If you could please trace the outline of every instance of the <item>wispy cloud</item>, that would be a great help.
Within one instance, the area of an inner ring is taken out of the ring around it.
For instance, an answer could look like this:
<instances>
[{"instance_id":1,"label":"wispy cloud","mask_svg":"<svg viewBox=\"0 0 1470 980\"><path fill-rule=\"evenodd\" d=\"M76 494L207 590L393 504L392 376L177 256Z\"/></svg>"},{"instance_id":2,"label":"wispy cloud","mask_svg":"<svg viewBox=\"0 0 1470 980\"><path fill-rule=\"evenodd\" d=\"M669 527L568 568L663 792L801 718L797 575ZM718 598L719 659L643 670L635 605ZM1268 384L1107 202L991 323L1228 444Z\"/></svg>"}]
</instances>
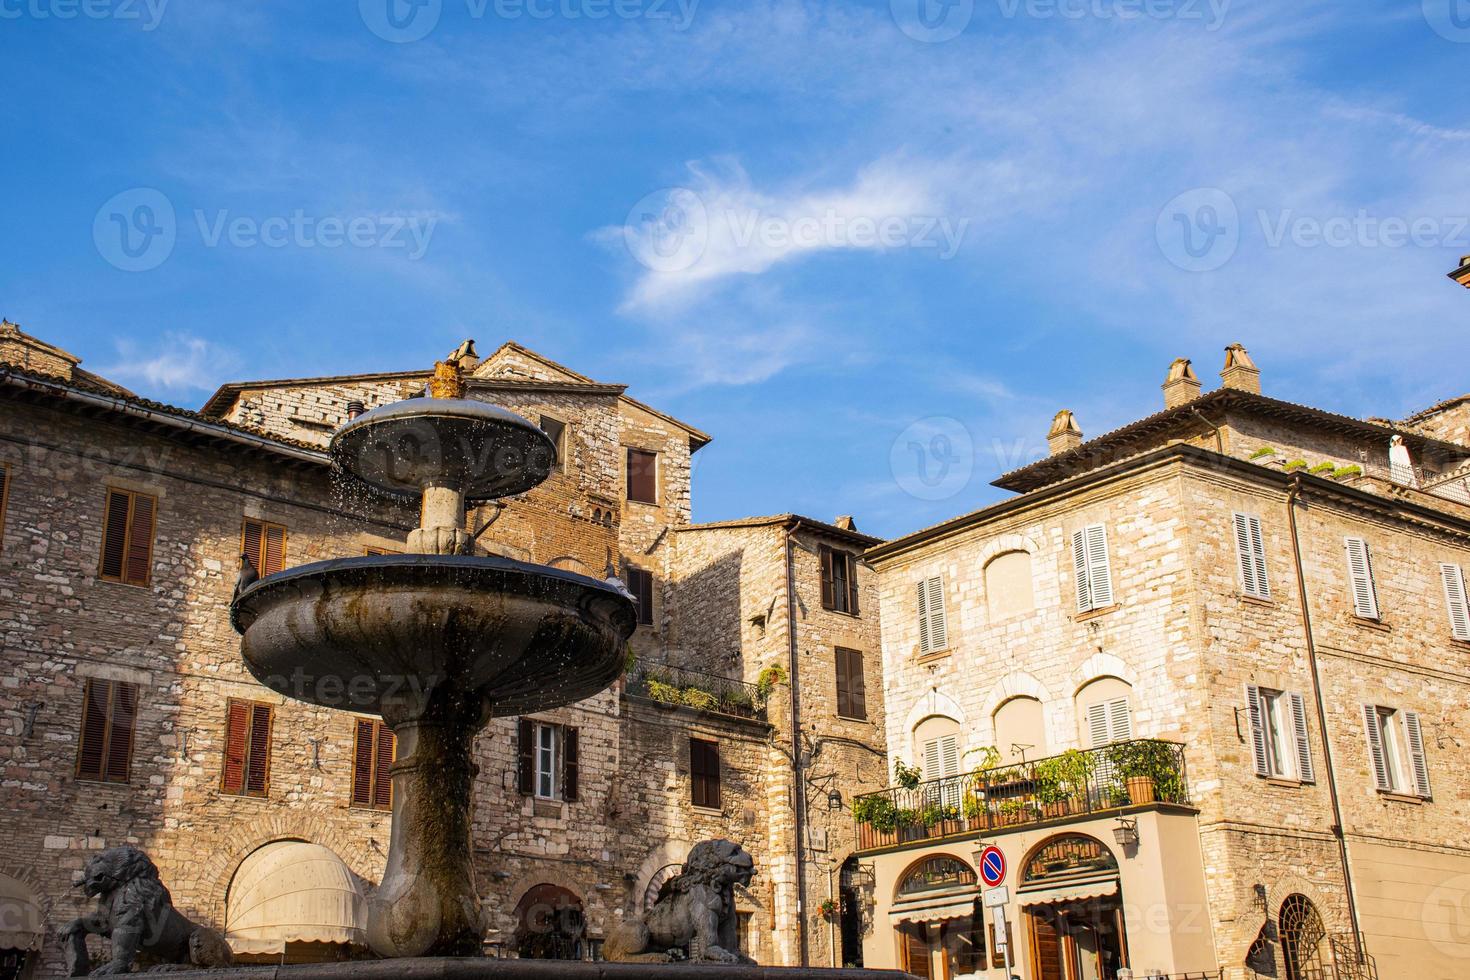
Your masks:
<instances>
[{"instance_id":1,"label":"wispy cloud","mask_svg":"<svg viewBox=\"0 0 1470 980\"><path fill-rule=\"evenodd\" d=\"M118 359L100 368L99 373L105 377L152 393L187 392L213 389L228 378L240 363L240 358L234 351L199 337L175 332L166 332L158 338L156 344L145 348L133 341L118 342Z\"/></svg>"}]
</instances>

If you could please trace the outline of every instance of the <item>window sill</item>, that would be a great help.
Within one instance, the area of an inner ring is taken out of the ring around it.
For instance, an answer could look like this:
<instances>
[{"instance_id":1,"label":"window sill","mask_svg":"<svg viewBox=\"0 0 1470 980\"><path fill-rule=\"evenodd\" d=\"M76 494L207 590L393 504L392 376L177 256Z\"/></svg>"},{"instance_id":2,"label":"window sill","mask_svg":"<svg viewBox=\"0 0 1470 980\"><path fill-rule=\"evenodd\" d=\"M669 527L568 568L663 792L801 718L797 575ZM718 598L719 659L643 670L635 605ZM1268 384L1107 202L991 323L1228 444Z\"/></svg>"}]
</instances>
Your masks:
<instances>
[{"instance_id":1,"label":"window sill","mask_svg":"<svg viewBox=\"0 0 1470 980\"><path fill-rule=\"evenodd\" d=\"M860 613L830 607L823 605L822 607L823 611L847 617L853 619L861 619Z\"/></svg>"},{"instance_id":2,"label":"window sill","mask_svg":"<svg viewBox=\"0 0 1470 980\"><path fill-rule=\"evenodd\" d=\"M1293 778L1281 776L1264 776L1259 779L1268 785L1285 788L1299 788L1305 785L1301 780Z\"/></svg>"},{"instance_id":3,"label":"window sill","mask_svg":"<svg viewBox=\"0 0 1470 980\"><path fill-rule=\"evenodd\" d=\"M538 798L533 801L533 817L541 817L560 818L563 813L563 803L560 801Z\"/></svg>"},{"instance_id":4,"label":"window sill","mask_svg":"<svg viewBox=\"0 0 1470 980\"><path fill-rule=\"evenodd\" d=\"M644 507L657 508L661 505L656 501L639 500L632 498L626 498L624 502L626 504L638 505Z\"/></svg>"},{"instance_id":5,"label":"window sill","mask_svg":"<svg viewBox=\"0 0 1470 980\"><path fill-rule=\"evenodd\" d=\"M929 665L950 658L953 652L951 648L939 651L934 651L920 654L915 661L921 666Z\"/></svg>"},{"instance_id":6,"label":"window sill","mask_svg":"<svg viewBox=\"0 0 1470 980\"><path fill-rule=\"evenodd\" d=\"M1388 624L1380 620L1375 620L1353 615L1351 621L1356 627L1377 632L1388 633L1392 632L1392 627Z\"/></svg>"},{"instance_id":7,"label":"window sill","mask_svg":"<svg viewBox=\"0 0 1470 980\"><path fill-rule=\"evenodd\" d=\"M702 806L691 804L691 809L696 813L712 816L723 816L724 812L722 808L715 808Z\"/></svg>"},{"instance_id":8,"label":"window sill","mask_svg":"<svg viewBox=\"0 0 1470 980\"><path fill-rule=\"evenodd\" d=\"M96 582L116 586L120 586L132 589L151 591L152 586L151 582L143 583L127 582L117 578L109 577L104 577L99 574L96 578Z\"/></svg>"},{"instance_id":9,"label":"window sill","mask_svg":"<svg viewBox=\"0 0 1470 980\"><path fill-rule=\"evenodd\" d=\"M1269 599L1237 592L1237 599L1243 604L1274 608L1279 604L1273 599Z\"/></svg>"},{"instance_id":10,"label":"window sill","mask_svg":"<svg viewBox=\"0 0 1470 980\"><path fill-rule=\"evenodd\" d=\"M1379 799L1392 802L1414 805L1419 806L1431 801L1418 796L1391 791L1378 790Z\"/></svg>"},{"instance_id":11,"label":"window sill","mask_svg":"<svg viewBox=\"0 0 1470 980\"><path fill-rule=\"evenodd\" d=\"M1115 612L1121 609L1121 605L1115 602L1114 604L1078 613L1073 616L1073 621L1079 623L1089 621Z\"/></svg>"},{"instance_id":12,"label":"window sill","mask_svg":"<svg viewBox=\"0 0 1470 980\"><path fill-rule=\"evenodd\" d=\"M871 720L865 717L861 718L842 715L840 714L835 716L838 721L853 724L872 725Z\"/></svg>"}]
</instances>

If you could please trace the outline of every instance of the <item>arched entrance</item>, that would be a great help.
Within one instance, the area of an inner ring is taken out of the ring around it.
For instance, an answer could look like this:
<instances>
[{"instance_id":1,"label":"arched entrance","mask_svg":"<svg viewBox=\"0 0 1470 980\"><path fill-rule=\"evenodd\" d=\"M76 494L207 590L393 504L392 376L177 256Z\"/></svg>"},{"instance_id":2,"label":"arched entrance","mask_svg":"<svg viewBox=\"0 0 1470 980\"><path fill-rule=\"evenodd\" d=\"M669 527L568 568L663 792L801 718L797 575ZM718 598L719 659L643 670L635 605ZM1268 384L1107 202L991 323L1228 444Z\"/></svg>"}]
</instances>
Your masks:
<instances>
[{"instance_id":1,"label":"arched entrance","mask_svg":"<svg viewBox=\"0 0 1470 980\"><path fill-rule=\"evenodd\" d=\"M256 849L240 863L226 893L225 938L241 962L300 963L346 959L354 948L365 946L366 908L360 885L340 857L326 846L303 841L279 840Z\"/></svg>"},{"instance_id":2,"label":"arched entrance","mask_svg":"<svg viewBox=\"0 0 1470 980\"><path fill-rule=\"evenodd\" d=\"M1061 834L1038 845L1022 863L1017 896L1027 920L1034 980L1116 980L1119 970L1129 966L1122 910L1118 862L1110 850L1097 839L1079 834Z\"/></svg>"},{"instance_id":3,"label":"arched entrance","mask_svg":"<svg viewBox=\"0 0 1470 980\"><path fill-rule=\"evenodd\" d=\"M1325 930L1321 917L1309 899L1299 894L1293 894L1282 903L1278 918L1278 926L1283 955L1285 980L1314 980L1323 975L1323 963Z\"/></svg>"},{"instance_id":4,"label":"arched entrance","mask_svg":"<svg viewBox=\"0 0 1470 980\"><path fill-rule=\"evenodd\" d=\"M839 875L839 929L841 966L852 968L862 968L864 963L863 956L864 912L866 905L863 894L864 874L856 857L851 857L842 865Z\"/></svg>"},{"instance_id":5,"label":"arched entrance","mask_svg":"<svg viewBox=\"0 0 1470 980\"><path fill-rule=\"evenodd\" d=\"M901 967L908 973L923 980L944 980L985 970L985 943L976 872L965 860L953 855L936 853L913 864L900 876L890 914L900 941Z\"/></svg>"},{"instance_id":6,"label":"arched entrance","mask_svg":"<svg viewBox=\"0 0 1470 980\"><path fill-rule=\"evenodd\" d=\"M583 958L585 922L581 900L569 889L546 883L534 886L526 892L516 907L517 924L513 939L518 957L526 959L579 960Z\"/></svg>"},{"instance_id":7,"label":"arched entrance","mask_svg":"<svg viewBox=\"0 0 1470 980\"><path fill-rule=\"evenodd\" d=\"M24 980L35 972L45 932L41 901L32 888L19 878L0 873L0 980Z\"/></svg>"}]
</instances>

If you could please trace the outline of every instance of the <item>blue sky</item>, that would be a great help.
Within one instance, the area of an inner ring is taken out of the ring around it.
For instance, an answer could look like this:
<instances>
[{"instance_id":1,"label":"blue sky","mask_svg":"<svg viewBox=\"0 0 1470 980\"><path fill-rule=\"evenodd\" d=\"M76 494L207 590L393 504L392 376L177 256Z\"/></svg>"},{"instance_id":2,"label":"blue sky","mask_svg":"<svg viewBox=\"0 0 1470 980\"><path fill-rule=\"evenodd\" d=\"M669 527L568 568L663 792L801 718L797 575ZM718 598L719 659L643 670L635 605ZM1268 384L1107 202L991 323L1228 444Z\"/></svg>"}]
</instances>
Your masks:
<instances>
[{"instance_id":1,"label":"blue sky","mask_svg":"<svg viewBox=\"0 0 1470 980\"><path fill-rule=\"evenodd\" d=\"M1042 452L1050 416L1067 406L1091 436L1158 409L1168 362L1187 355L1212 387L1227 343L1245 342L1262 368L1266 392L1356 415L1400 415L1470 388L1464 368L1470 297L1444 276L1470 248L1470 112L1463 97L1470 59L1470 1L926 0L748 3L708 0L258 0L0 0L4 196L0 313L145 394L195 407L223 380L423 367L472 335L484 351L513 338L713 433L695 474L697 520L793 510L825 518L852 512L866 531L896 535L1004 496L988 480Z\"/></svg>"}]
</instances>

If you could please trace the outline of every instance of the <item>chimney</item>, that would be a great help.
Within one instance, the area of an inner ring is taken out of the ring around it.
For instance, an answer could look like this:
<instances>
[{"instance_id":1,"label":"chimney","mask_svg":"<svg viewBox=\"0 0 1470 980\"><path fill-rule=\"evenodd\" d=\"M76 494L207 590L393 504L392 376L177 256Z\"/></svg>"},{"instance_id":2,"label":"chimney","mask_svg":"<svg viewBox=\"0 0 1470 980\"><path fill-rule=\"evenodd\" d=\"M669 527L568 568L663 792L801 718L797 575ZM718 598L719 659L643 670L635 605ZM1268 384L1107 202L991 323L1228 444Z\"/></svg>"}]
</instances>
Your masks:
<instances>
[{"instance_id":1,"label":"chimney","mask_svg":"<svg viewBox=\"0 0 1470 980\"><path fill-rule=\"evenodd\" d=\"M1450 273L1450 277L1467 288L1470 288L1470 255L1466 255L1461 260L1460 268Z\"/></svg>"},{"instance_id":2,"label":"chimney","mask_svg":"<svg viewBox=\"0 0 1470 980\"><path fill-rule=\"evenodd\" d=\"M843 530L857 532L857 527L853 516L849 515L843 515L837 517L832 524L837 527Z\"/></svg>"},{"instance_id":3,"label":"chimney","mask_svg":"<svg viewBox=\"0 0 1470 980\"><path fill-rule=\"evenodd\" d=\"M1187 403L1200 396L1202 385L1192 369L1191 360L1184 358L1178 358L1171 365L1165 382L1162 387L1166 409L1171 409Z\"/></svg>"},{"instance_id":4,"label":"chimney","mask_svg":"<svg viewBox=\"0 0 1470 980\"><path fill-rule=\"evenodd\" d=\"M1226 348L1226 362L1220 376L1224 387L1261 395L1260 372L1244 347L1239 344L1233 344Z\"/></svg>"},{"instance_id":5,"label":"chimney","mask_svg":"<svg viewBox=\"0 0 1470 980\"><path fill-rule=\"evenodd\" d=\"M1076 448L1082 444L1083 434L1072 412L1065 409L1056 414L1047 436L1050 454L1054 456Z\"/></svg>"}]
</instances>

